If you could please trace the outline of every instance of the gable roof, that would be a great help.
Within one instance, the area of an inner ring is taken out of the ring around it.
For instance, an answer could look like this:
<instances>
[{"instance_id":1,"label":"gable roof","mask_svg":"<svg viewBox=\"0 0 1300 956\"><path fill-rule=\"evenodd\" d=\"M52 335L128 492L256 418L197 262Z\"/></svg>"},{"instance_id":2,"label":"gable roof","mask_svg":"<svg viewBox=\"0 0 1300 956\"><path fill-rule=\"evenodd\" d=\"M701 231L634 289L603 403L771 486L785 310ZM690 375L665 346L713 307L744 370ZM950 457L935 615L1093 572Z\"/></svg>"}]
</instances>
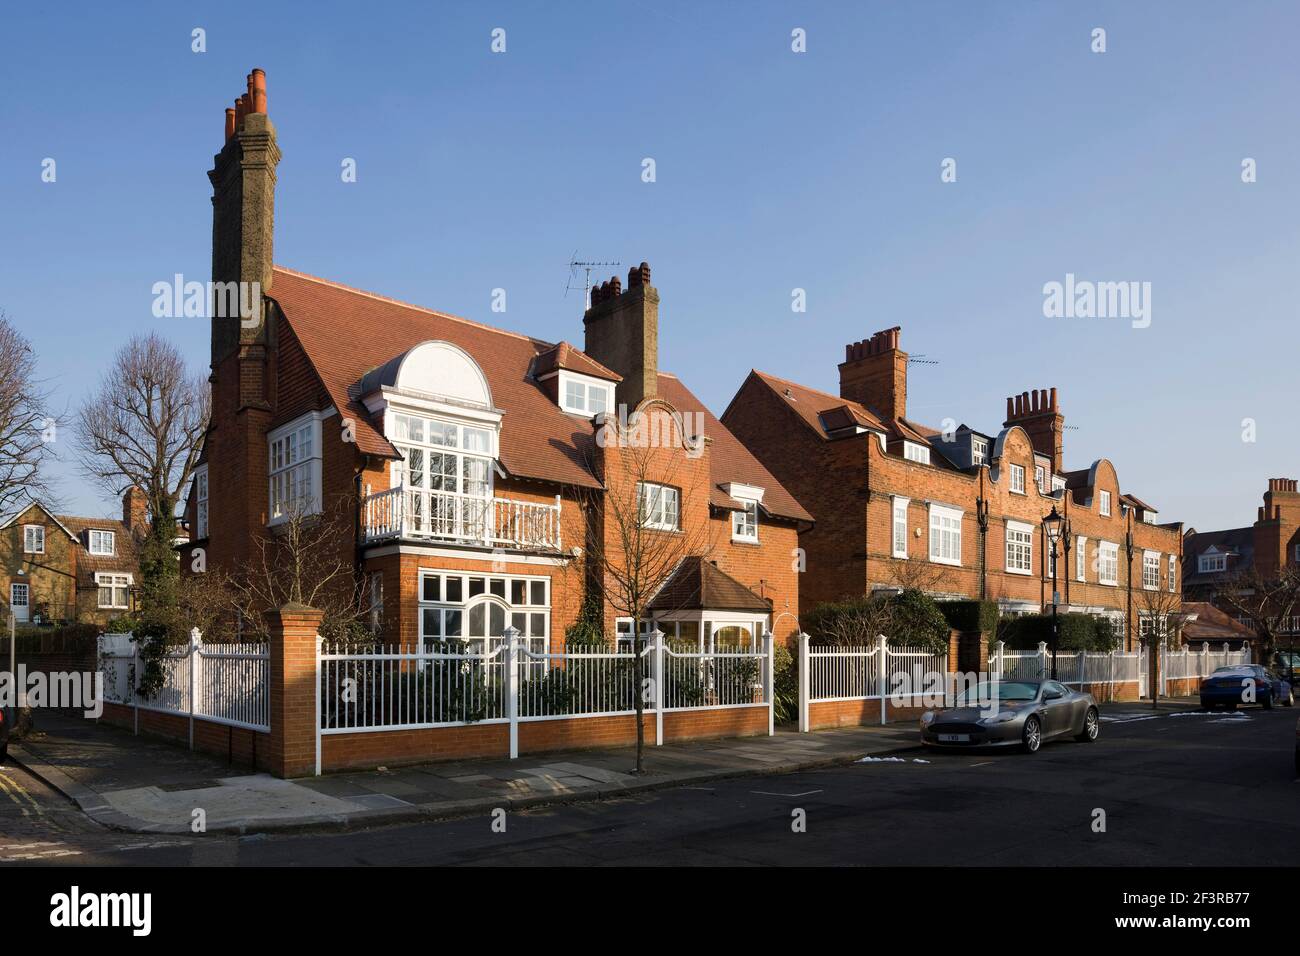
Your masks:
<instances>
[{"instance_id":1,"label":"gable roof","mask_svg":"<svg viewBox=\"0 0 1300 956\"><path fill-rule=\"evenodd\" d=\"M702 557L692 556L683 560L647 605L647 610L653 612L667 612L687 610L728 610L767 613L771 611L771 601L761 597Z\"/></svg>"},{"instance_id":2,"label":"gable roof","mask_svg":"<svg viewBox=\"0 0 1300 956\"><path fill-rule=\"evenodd\" d=\"M590 488L602 487L588 466L595 452L595 429L591 421L564 412L537 380L538 368L563 368L615 381L620 377L567 342L552 343L385 297L277 266L267 295L276 302L340 415L354 418L356 444L361 452L390 458L399 455L362 403L360 383L367 373L426 340L445 340L467 351L486 376L494 404L503 411L499 462L511 476ZM810 522L813 518L673 374L659 373L659 394L682 412L703 412L706 436L712 440L710 452L711 505L734 508L735 503L718 487L731 481L765 487L763 506L770 514Z\"/></svg>"},{"instance_id":3,"label":"gable roof","mask_svg":"<svg viewBox=\"0 0 1300 956\"><path fill-rule=\"evenodd\" d=\"M88 586L93 583L95 572L134 572L138 565L138 553L135 539L123 522L115 519L72 516L61 516L61 520L72 532L84 549L78 554L77 567L79 582ZM110 531L114 533L115 555L98 555L90 552L88 530Z\"/></svg>"},{"instance_id":4,"label":"gable roof","mask_svg":"<svg viewBox=\"0 0 1300 956\"><path fill-rule=\"evenodd\" d=\"M563 369L590 376L616 382L622 381L622 376L606 367L566 341L562 341L537 355L534 366L534 375L539 378L559 369Z\"/></svg>"},{"instance_id":5,"label":"gable roof","mask_svg":"<svg viewBox=\"0 0 1300 956\"><path fill-rule=\"evenodd\" d=\"M832 430L845 426L851 422L865 428L888 433L889 429L876 415L860 403L809 387L757 370L751 370L751 374L787 403L792 410L823 438L829 438L827 425ZM829 421L823 422L823 416L829 416Z\"/></svg>"},{"instance_id":6,"label":"gable roof","mask_svg":"<svg viewBox=\"0 0 1300 956\"><path fill-rule=\"evenodd\" d=\"M71 538L77 538L76 534L66 526L59 516L54 515L47 507L38 500L32 500L0 520L0 530L10 527L34 507L41 511Z\"/></svg>"}]
</instances>

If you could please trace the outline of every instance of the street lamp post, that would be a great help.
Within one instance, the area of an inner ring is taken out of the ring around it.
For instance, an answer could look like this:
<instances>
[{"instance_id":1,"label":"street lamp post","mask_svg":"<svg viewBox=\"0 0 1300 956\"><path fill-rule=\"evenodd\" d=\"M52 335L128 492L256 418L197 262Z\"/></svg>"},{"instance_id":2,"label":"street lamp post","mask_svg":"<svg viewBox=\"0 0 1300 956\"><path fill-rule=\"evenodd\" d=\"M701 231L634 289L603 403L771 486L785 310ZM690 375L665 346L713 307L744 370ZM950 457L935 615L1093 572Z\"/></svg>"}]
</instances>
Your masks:
<instances>
[{"instance_id":1,"label":"street lamp post","mask_svg":"<svg viewBox=\"0 0 1300 956\"><path fill-rule=\"evenodd\" d=\"M1051 679L1057 680L1057 650L1059 642L1059 630L1058 613L1059 595L1057 589L1057 542L1060 534L1063 518L1053 505L1050 514L1043 519L1043 524L1049 539L1052 571L1052 622L1051 645Z\"/></svg>"}]
</instances>

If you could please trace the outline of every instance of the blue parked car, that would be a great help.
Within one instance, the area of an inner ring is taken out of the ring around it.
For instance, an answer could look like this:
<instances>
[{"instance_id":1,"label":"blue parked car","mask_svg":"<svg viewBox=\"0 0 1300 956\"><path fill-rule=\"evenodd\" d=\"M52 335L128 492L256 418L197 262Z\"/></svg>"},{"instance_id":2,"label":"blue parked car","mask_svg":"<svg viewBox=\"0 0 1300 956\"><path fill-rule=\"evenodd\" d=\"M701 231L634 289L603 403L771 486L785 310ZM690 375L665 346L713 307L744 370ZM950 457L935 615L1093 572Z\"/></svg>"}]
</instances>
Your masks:
<instances>
[{"instance_id":1,"label":"blue parked car","mask_svg":"<svg viewBox=\"0 0 1300 956\"><path fill-rule=\"evenodd\" d=\"M1294 695L1291 684L1269 669L1259 665L1222 666L1201 682L1200 699L1202 709L1212 710L1222 705L1231 711L1241 704L1251 702L1259 703L1264 709L1271 709L1276 702L1293 707ZM1247 691L1253 682L1253 701L1247 699Z\"/></svg>"}]
</instances>

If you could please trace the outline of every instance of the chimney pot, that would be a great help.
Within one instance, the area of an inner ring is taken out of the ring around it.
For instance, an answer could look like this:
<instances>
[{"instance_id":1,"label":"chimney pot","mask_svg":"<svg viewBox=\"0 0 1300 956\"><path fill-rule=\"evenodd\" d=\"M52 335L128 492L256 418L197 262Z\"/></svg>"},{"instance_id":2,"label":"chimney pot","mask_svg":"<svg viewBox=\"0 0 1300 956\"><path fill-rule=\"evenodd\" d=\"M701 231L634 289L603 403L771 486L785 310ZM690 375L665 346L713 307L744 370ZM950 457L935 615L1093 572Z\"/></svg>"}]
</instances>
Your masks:
<instances>
[{"instance_id":1,"label":"chimney pot","mask_svg":"<svg viewBox=\"0 0 1300 956\"><path fill-rule=\"evenodd\" d=\"M228 141L233 137L236 126L236 113L234 108L226 108L225 113L225 140Z\"/></svg>"},{"instance_id":2,"label":"chimney pot","mask_svg":"<svg viewBox=\"0 0 1300 956\"><path fill-rule=\"evenodd\" d=\"M621 281L618 276L614 276L609 280L609 284L611 295L616 296L621 295Z\"/></svg>"},{"instance_id":3,"label":"chimney pot","mask_svg":"<svg viewBox=\"0 0 1300 956\"><path fill-rule=\"evenodd\" d=\"M259 68L255 68L250 75L250 90L251 112L264 114L268 112L268 98L265 71Z\"/></svg>"},{"instance_id":4,"label":"chimney pot","mask_svg":"<svg viewBox=\"0 0 1300 956\"><path fill-rule=\"evenodd\" d=\"M1013 398L1009 396L1006 400L1007 405L1006 408L1006 419L1009 420L1014 417L1014 405Z\"/></svg>"},{"instance_id":5,"label":"chimney pot","mask_svg":"<svg viewBox=\"0 0 1300 956\"><path fill-rule=\"evenodd\" d=\"M651 269L647 261L642 261L639 266L640 278L640 284L645 285L650 285Z\"/></svg>"}]
</instances>

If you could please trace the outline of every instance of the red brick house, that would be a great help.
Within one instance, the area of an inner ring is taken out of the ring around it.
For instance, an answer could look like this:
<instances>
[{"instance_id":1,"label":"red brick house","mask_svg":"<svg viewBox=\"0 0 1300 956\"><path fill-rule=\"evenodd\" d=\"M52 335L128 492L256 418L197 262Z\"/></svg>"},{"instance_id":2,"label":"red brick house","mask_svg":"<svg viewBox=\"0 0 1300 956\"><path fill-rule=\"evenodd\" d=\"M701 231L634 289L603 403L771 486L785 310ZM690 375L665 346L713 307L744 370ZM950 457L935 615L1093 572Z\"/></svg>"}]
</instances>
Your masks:
<instances>
[{"instance_id":1,"label":"red brick house","mask_svg":"<svg viewBox=\"0 0 1300 956\"><path fill-rule=\"evenodd\" d=\"M294 508L310 512L351 496L355 528L340 541L368 595L373 627L385 640L409 645L451 636L487 641L512 624L539 650L561 640L589 591L600 604L608 634L628 634L631 626L588 580L591 549L610 546L610 500L641 500L652 534L699 536L698 557L750 597L741 603L725 588L731 607L714 607L681 587L654 608L668 633L692 638L720 632L737 639L793 634L799 598L794 565L799 530L811 516L675 376L658 368L659 298L646 263L598 287L584 316L585 347L549 342L272 265L277 136L265 109L265 79L258 70L249 80L250 96L227 115L226 142L213 167L213 281L260 284L263 310L251 320L212 319L212 421L186 511L191 537L182 566L193 566L192 549L203 549L207 567L236 571L247 564L260 535L274 535ZM678 417L692 426L654 451L634 488L617 480L625 451L597 438L602 422L623 408Z\"/></svg>"},{"instance_id":2,"label":"red brick house","mask_svg":"<svg viewBox=\"0 0 1300 956\"><path fill-rule=\"evenodd\" d=\"M721 419L816 519L799 534L808 564L800 585L801 607L919 581L935 595L996 600L1005 613L1039 612L1052 604L1051 562L1042 520L1054 506L1065 518L1057 583L1063 610L1109 616L1124 629L1126 646L1134 645L1141 625L1144 591L1177 592L1181 525L1156 523L1155 509L1122 490L1115 467L1103 458L1082 469L1066 470L1063 461L1064 420L1054 388L1007 398L1006 418L998 430L983 430L963 424L944 433L907 417L907 353L900 348L901 329L895 327L848 346L839 369L839 394L829 393L752 370Z\"/></svg>"},{"instance_id":3,"label":"red brick house","mask_svg":"<svg viewBox=\"0 0 1300 956\"><path fill-rule=\"evenodd\" d=\"M1270 478L1254 523L1250 526L1212 531L1187 530L1183 542L1183 568L1182 587L1185 601L1210 602L1221 610L1239 618L1238 612L1222 599L1222 592L1237 579L1256 576L1265 581L1273 581L1300 568L1300 487L1296 479ZM1284 616L1275 632L1289 649L1300 636L1300 605Z\"/></svg>"},{"instance_id":4,"label":"red brick house","mask_svg":"<svg viewBox=\"0 0 1300 956\"><path fill-rule=\"evenodd\" d=\"M39 502L32 502L0 521L0 600L7 616L11 610L18 624L103 623L133 610L135 589L138 582L137 540L147 531L147 511L143 492L133 487L124 495L122 520L56 515Z\"/></svg>"}]
</instances>

